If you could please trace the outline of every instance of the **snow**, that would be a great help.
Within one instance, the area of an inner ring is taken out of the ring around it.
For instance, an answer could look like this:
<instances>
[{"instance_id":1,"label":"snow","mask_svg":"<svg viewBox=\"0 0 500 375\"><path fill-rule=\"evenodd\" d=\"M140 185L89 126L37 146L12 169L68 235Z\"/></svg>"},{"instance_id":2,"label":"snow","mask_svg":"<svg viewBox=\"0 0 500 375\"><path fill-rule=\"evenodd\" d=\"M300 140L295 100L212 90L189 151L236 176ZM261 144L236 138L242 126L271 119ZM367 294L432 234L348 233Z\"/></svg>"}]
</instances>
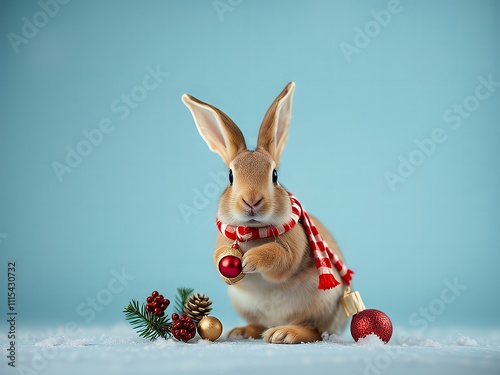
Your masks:
<instances>
[{"instance_id":1,"label":"snow","mask_svg":"<svg viewBox=\"0 0 500 375\"><path fill-rule=\"evenodd\" d=\"M223 338L213 343L198 338L187 344L171 340L160 339L154 342L143 340L126 324L112 327L91 327L68 333L62 328L21 332L16 345L16 369L10 367L5 355L0 356L0 374L83 374L102 373L104 368L110 374L137 374L149 369L156 369L158 373L171 374L254 374L258 372L268 373L301 374L312 371L325 374L364 374L368 375L391 374L500 374L500 331L472 330L446 329L423 332L411 332L395 327L395 334L388 345L384 344L375 336L369 336L356 343L346 334L340 337L324 335L322 342L296 345L279 345L265 343L261 340L228 340ZM9 350L7 339L1 339L3 353Z\"/></svg>"}]
</instances>

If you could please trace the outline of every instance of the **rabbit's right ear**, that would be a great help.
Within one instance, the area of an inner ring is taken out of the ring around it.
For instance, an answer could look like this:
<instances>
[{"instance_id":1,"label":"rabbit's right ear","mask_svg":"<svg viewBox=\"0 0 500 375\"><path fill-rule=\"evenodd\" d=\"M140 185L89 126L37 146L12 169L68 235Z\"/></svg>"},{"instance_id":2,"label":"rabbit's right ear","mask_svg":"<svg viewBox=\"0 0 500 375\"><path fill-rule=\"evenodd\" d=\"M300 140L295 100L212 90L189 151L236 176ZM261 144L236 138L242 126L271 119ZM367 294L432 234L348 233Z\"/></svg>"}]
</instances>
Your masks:
<instances>
[{"instance_id":1,"label":"rabbit's right ear","mask_svg":"<svg viewBox=\"0 0 500 375\"><path fill-rule=\"evenodd\" d=\"M205 141L211 150L219 154L227 166L240 152L247 150L244 137L241 131L237 126L226 114L215 107L201 101L185 93L181 99L191 112L198 130L201 136Z\"/></svg>"}]
</instances>

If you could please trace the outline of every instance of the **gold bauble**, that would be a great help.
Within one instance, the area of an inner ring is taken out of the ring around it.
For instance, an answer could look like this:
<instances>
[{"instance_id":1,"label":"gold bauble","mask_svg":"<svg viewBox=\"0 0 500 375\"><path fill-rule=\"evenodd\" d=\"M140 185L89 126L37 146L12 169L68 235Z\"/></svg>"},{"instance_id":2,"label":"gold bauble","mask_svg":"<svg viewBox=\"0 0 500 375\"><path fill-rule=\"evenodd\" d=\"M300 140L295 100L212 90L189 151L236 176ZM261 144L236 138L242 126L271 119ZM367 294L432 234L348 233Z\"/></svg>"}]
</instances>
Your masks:
<instances>
[{"instance_id":1,"label":"gold bauble","mask_svg":"<svg viewBox=\"0 0 500 375\"><path fill-rule=\"evenodd\" d=\"M213 341L217 340L221 336L223 328L221 322L216 318L212 316L205 316L199 321L198 326L198 333L201 338Z\"/></svg>"}]
</instances>

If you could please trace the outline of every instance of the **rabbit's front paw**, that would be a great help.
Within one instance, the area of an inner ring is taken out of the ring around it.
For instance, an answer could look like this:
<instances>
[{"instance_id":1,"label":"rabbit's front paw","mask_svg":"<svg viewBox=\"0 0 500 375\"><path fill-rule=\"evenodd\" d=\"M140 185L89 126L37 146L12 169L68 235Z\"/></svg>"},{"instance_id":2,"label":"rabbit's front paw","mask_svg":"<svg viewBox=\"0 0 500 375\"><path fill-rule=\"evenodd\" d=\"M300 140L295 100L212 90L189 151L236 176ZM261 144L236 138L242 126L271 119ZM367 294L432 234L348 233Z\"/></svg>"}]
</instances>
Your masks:
<instances>
[{"instance_id":1,"label":"rabbit's front paw","mask_svg":"<svg viewBox=\"0 0 500 375\"><path fill-rule=\"evenodd\" d=\"M263 262L260 255L252 250L249 250L249 251L245 253L242 259L242 272L246 274L258 272L258 269L262 267Z\"/></svg>"},{"instance_id":2,"label":"rabbit's front paw","mask_svg":"<svg viewBox=\"0 0 500 375\"><path fill-rule=\"evenodd\" d=\"M250 249L243 255L242 262L242 272L245 273L265 272L274 262L276 255L276 246L280 246L275 243L271 243L263 245Z\"/></svg>"}]
</instances>

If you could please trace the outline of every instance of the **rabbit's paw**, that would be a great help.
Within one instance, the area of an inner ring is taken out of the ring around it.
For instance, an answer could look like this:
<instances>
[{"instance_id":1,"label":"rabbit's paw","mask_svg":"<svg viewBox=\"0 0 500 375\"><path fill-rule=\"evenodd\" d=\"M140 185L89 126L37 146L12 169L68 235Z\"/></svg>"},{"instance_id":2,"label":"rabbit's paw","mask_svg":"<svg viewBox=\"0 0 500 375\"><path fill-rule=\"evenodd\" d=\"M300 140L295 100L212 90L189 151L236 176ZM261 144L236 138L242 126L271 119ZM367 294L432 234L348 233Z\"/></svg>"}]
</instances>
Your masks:
<instances>
[{"instance_id":1,"label":"rabbit's paw","mask_svg":"<svg viewBox=\"0 0 500 375\"><path fill-rule=\"evenodd\" d=\"M304 343L318 341L321 339L321 336L317 330L301 326L295 325L288 325L284 326L280 326L271 328L265 331L263 335L264 340L270 343L287 344L291 344Z\"/></svg>"},{"instance_id":2,"label":"rabbit's paw","mask_svg":"<svg viewBox=\"0 0 500 375\"><path fill-rule=\"evenodd\" d=\"M252 338L257 339L261 338L262 332L263 332L265 328L261 326L252 324L246 326L233 328L228 334L228 338L232 339L237 338L245 338L243 339Z\"/></svg>"},{"instance_id":3,"label":"rabbit's paw","mask_svg":"<svg viewBox=\"0 0 500 375\"><path fill-rule=\"evenodd\" d=\"M275 262L277 251L282 250L281 246L276 243L271 243L263 245L250 249L243 255L242 262L242 272L247 273L264 272L270 269Z\"/></svg>"}]
</instances>

